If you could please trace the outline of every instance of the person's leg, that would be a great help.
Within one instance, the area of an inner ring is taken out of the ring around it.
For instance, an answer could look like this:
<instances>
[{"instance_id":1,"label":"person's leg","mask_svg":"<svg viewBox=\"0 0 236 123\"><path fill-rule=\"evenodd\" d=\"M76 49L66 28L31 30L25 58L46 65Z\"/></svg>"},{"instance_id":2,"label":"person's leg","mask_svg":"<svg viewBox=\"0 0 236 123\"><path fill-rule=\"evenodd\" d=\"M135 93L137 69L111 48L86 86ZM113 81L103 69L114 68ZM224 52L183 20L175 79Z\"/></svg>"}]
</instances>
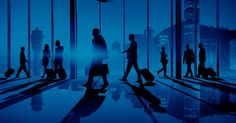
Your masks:
<instances>
[{"instance_id":1,"label":"person's leg","mask_svg":"<svg viewBox=\"0 0 236 123\"><path fill-rule=\"evenodd\" d=\"M105 74L103 74L102 77L104 83L103 83L102 87L104 88L108 86L109 84L107 79L107 75Z\"/></svg>"},{"instance_id":2,"label":"person's leg","mask_svg":"<svg viewBox=\"0 0 236 123\"><path fill-rule=\"evenodd\" d=\"M57 69L57 63L58 62L54 61L54 70L56 73Z\"/></svg>"},{"instance_id":3,"label":"person's leg","mask_svg":"<svg viewBox=\"0 0 236 123\"><path fill-rule=\"evenodd\" d=\"M191 63L189 66L190 77L193 77L193 71L192 73Z\"/></svg>"},{"instance_id":4,"label":"person's leg","mask_svg":"<svg viewBox=\"0 0 236 123\"><path fill-rule=\"evenodd\" d=\"M205 66L205 64L201 62L200 61L198 73L200 77L200 75L204 76Z\"/></svg>"},{"instance_id":5,"label":"person's leg","mask_svg":"<svg viewBox=\"0 0 236 123\"><path fill-rule=\"evenodd\" d=\"M166 78L167 74L166 76L167 70L167 64L163 64L164 75Z\"/></svg>"},{"instance_id":6,"label":"person's leg","mask_svg":"<svg viewBox=\"0 0 236 123\"><path fill-rule=\"evenodd\" d=\"M20 66L17 72L16 77L17 78L18 78L20 73L22 70L22 66Z\"/></svg>"},{"instance_id":7,"label":"person's leg","mask_svg":"<svg viewBox=\"0 0 236 123\"><path fill-rule=\"evenodd\" d=\"M25 73L27 76L28 77L30 77L30 75L26 67L26 65L22 65L22 68Z\"/></svg>"},{"instance_id":8,"label":"person's leg","mask_svg":"<svg viewBox=\"0 0 236 123\"><path fill-rule=\"evenodd\" d=\"M59 69L63 69L63 62L61 61L57 64L59 65Z\"/></svg>"},{"instance_id":9,"label":"person's leg","mask_svg":"<svg viewBox=\"0 0 236 123\"><path fill-rule=\"evenodd\" d=\"M185 75L185 77L188 77L189 73L189 64L187 64L187 71Z\"/></svg>"},{"instance_id":10,"label":"person's leg","mask_svg":"<svg viewBox=\"0 0 236 123\"><path fill-rule=\"evenodd\" d=\"M90 69L90 71L87 82L85 85L88 87L91 87L93 82L94 76L94 74L93 69Z\"/></svg>"},{"instance_id":11,"label":"person's leg","mask_svg":"<svg viewBox=\"0 0 236 123\"><path fill-rule=\"evenodd\" d=\"M44 67L44 72L42 76L43 79L46 73L47 66L46 65L42 66Z\"/></svg>"},{"instance_id":12,"label":"person's leg","mask_svg":"<svg viewBox=\"0 0 236 123\"><path fill-rule=\"evenodd\" d=\"M138 77L138 81L141 82L142 82L141 75L137 62L137 60L133 62L134 67L136 71Z\"/></svg>"},{"instance_id":13,"label":"person's leg","mask_svg":"<svg viewBox=\"0 0 236 123\"><path fill-rule=\"evenodd\" d=\"M127 77L132 67L132 62L130 61L128 61L127 67L123 77L122 79L125 80L127 80Z\"/></svg>"},{"instance_id":14,"label":"person's leg","mask_svg":"<svg viewBox=\"0 0 236 123\"><path fill-rule=\"evenodd\" d=\"M163 65L162 67L159 71L158 69L158 74L164 70L164 69Z\"/></svg>"},{"instance_id":15,"label":"person's leg","mask_svg":"<svg viewBox=\"0 0 236 123\"><path fill-rule=\"evenodd\" d=\"M90 67L88 79L86 83L82 85L84 86L91 87L92 85L92 84L94 77L94 61L93 61Z\"/></svg>"}]
</instances>

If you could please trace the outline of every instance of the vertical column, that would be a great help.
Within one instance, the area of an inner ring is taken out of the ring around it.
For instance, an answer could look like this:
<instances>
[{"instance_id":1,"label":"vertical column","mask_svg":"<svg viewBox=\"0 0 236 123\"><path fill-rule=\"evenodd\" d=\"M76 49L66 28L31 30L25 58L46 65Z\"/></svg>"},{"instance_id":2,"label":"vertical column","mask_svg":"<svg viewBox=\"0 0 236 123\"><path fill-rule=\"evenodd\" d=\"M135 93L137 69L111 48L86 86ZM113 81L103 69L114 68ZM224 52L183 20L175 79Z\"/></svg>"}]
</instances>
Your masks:
<instances>
[{"instance_id":1,"label":"vertical column","mask_svg":"<svg viewBox=\"0 0 236 123\"><path fill-rule=\"evenodd\" d=\"M216 13L216 21L217 35L216 34L217 38L217 61L216 65L217 69L217 77L221 76L220 75L220 66L219 68L220 64L220 39L218 38L220 38L219 34L220 36L219 32L220 34L219 29L219 8L220 10L219 6L220 8L219 3L221 1L217 0L216 1L216 10L217 8Z\"/></svg>"},{"instance_id":2,"label":"vertical column","mask_svg":"<svg viewBox=\"0 0 236 123\"><path fill-rule=\"evenodd\" d=\"M181 16L181 2L182 4L181 0L176 0L176 78L181 79L181 69L182 65L181 62L182 64L181 60L182 56L181 57L182 49L182 45L181 47L182 43L182 37L181 32L182 34L182 29L181 25L182 27Z\"/></svg>"},{"instance_id":3,"label":"vertical column","mask_svg":"<svg viewBox=\"0 0 236 123\"><path fill-rule=\"evenodd\" d=\"M52 69L54 65L54 63L53 65L54 51L54 0L51 0L51 55L52 61L51 65L52 63Z\"/></svg>"},{"instance_id":4,"label":"vertical column","mask_svg":"<svg viewBox=\"0 0 236 123\"><path fill-rule=\"evenodd\" d=\"M174 68L173 63L173 50L174 46L173 48L174 43L173 38L173 0L171 0L171 15L170 13L171 17L170 16L171 19L171 23L170 21L171 27L171 35L170 33L171 39L171 46L170 51L171 49L170 53L171 51L171 59L170 57L171 61L171 77L173 77L173 66Z\"/></svg>"},{"instance_id":5,"label":"vertical column","mask_svg":"<svg viewBox=\"0 0 236 123\"><path fill-rule=\"evenodd\" d=\"M7 10L7 17L8 23L7 28L8 26L7 35L7 49L8 47L7 52L7 60L8 64L7 62L7 68L10 69L11 65L11 0L8 0L7 5L8 9Z\"/></svg>"},{"instance_id":6,"label":"vertical column","mask_svg":"<svg viewBox=\"0 0 236 123\"><path fill-rule=\"evenodd\" d=\"M198 42L199 36L198 38L199 30L199 6L198 8L199 4L199 0L195 0L194 3L194 11L195 9L194 14L195 14L194 19L194 54L195 56L194 61L195 59L194 64L195 62L194 67L194 73L196 77L197 75L197 60L198 56L197 58L198 54L197 52L198 46Z\"/></svg>"},{"instance_id":7,"label":"vertical column","mask_svg":"<svg viewBox=\"0 0 236 123\"><path fill-rule=\"evenodd\" d=\"M28 0L28 62L29 60L28 66L29 74L31 70L31 34L30 36L31 30L31 5L30 0Z\"/></svg>"},{"instance_id":8,"label":"vertical column","mask_svg":"<svg viewBox=\"0 0 236 123\"><path fill-rule=\"evenodd\" d=\"M125 2L127 1L123 0L123 50L125 50L125 45L126 41L125 43L126 37L126 35L125 37L126 33L126 3ZM123 69L124 73L126 68L125 67L125 54L123 57Z\"/></svg>"},{"instance_id":9,"label":"vertical column","mask_svg":"<svg viewBox=\"0 0 236 123\"><path fill-rule=\"evenodd\" d=\"M74 59L75 57L75 76L77 76L77 71L78 65L77 61L78 63L78 53L77 55L78 51L78 10L77 5L78 7L77 0L75 0L75 49L74 53L75 51L74 55L75 53Z\"/></svg>"},{"instance_id":10,"label":"vertical column","mask_svg":"<svg viewBox=\"0 0 236 123\"><path fill-rule=\"evenodd\" d=\"M102 22L102 18L101 15L102 17L102 13L101 2L103 1L99 0L99 29L101 34L102 32L102 24L101 26Z\"/></svg>"},{"instance_id":11,"label":"vertical column","mask_svg":"<svg viewBox=\"0 0 236 123\"><path fill-rule=\"evenodd\" d=\"M149 2L150 4L149 0L147 0L147 66L148 70L150 67L149 62L150 56L150 52L149 54L150 50L150 45L149 47L150 43L150 26L149 22L150 18L149 7Z\"/></svg>"},{"instance_id":12,"label":"vertical column","mask_svg":"<svg viewBox=\"0 0 236 123\"><path fill-rule=\"evenodd\" d=\"M76 4L76 0L70 0L70 77L71 79L75 79L76 77L76 62L75 53L76 49L77 45L76 47L75 33L76 29L75 30L76 24L75 25L76 16L76 12L75 12L77 4L76 6L75 2Z\"/></svg>"}]
</instances>

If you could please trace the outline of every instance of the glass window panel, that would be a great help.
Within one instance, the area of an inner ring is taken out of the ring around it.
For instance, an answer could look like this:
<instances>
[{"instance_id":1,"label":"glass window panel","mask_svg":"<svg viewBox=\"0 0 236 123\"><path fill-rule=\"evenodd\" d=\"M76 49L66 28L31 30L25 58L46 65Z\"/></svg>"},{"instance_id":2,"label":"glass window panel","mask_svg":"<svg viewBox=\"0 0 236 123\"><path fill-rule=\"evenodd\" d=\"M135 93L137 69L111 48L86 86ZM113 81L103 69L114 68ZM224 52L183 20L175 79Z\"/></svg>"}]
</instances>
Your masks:
<instances>
[{"instance_id":1,"label":"glass window panel","mask_svg":"<svg viewBox=\"0 0 236 123\"><path fill-rule=\"evenodd\" d=\"M125 39L126 44L126 48L128 48L130 44L129 40L128 39L129 34L135 34L135 40L137 41L138 47L138 64L140 69L145 68L147 68L147 36L146 32L147 26L147 1L143 0L142 1L132 0L126 0L126 40ZM130 74L132 74L136 75L136 73L134 69L132 69Z\"/></svg>"},{"instance_id":2,"label":"glass window panel","mask_svg":"<svg viewBox=\"0 0 236 123\"><path fill-rule=\"evenodd\" d=\"M166 49L166 54L168 55L169 63L167 69L168 67L168 72L169 74L170 58L170 43L171 39L170 34L170 0L150 0L150 68L153 74L154 72L155 76L158 69L159 70L162 66L161 61L160 63L161 53L161 48L163 45Z\"/></svg>"},{"instance_id":3,"label":"glass window panel","mask_svg":"<svg viewBox=\"0 0 236 123\"><path fill-rule=\"evenodd\" d=\"M1 58L0 65L0 72L1 74L5 72L7 68L7 0L1 0L0 3L0 17L1 15L0 22L0 28L1 26L0 31L0 60Z\"/></svg>"},{"instance_id":4,"label":"glass window panel","mask_svg":"<svg viewBox=\"0 0 236 123\"><path fill-rule=\"evenodd\" d=\"M31 66L32 70L32 73L39 75L42 75L43 71L42 60L43 54L42 52L45 44L48 44L51 52L52 54L51 43L51 4L50 0L31 0L31 58L32 62ZM52 56L51 58L48 67L48 68L52 68ZM37 40L38 37L41 37L36 34L38 34L42 36L41 39ZM42 31L42 33L41 34L37 31ZM33 32L34 30L34 34Z\"/></svg>"},{"instance_id":5,"label":"glass window panel","mask_svg":"<svg viewBox=\"0 0 236 123\"><path fill-rule=\"evenodd\" d=\"M123 75L123 54L121 53L123 49L123 0L112 0L114 1L103 3L102 4L102 34L104 37L106 41L108 49L109 54L109 58L107 61L109 65L110 71L110 75Z\"/></svg>"},{"instance_id":6,"label":"glass window panel","mask_svg":"<svg viewBox=\"0 0 236 123\"><path fill-rule=\"evenodd\" d=\"M64 67L66 71L68 76L70 75L70 16L69 1L67 0L54 0L54 35L55 36L54 39L56 40L60 40L61 44L64 48L63 58L63 67ZM56 48L55 46L54 48Z\"/></svg>"},{"instance_id":7,"label":"glass window panel","mask_svg":"<svg viewBox=\"0 0 236 123\"><path fill-rule=\"evenodd\" d=\"M78 64L78 75L85 75L87 69L88 69L91 62L92 54L92 37L93 39L92 32L93 28L99 28L99 13L98 2L94 0L79 0L78 3L78 46L77 50Z\"/></svg>"},{"instance_id":8,"label":"glass window panel","mask_svg":"<svg viewBox=\"0 0 236 123\"><path fill-rule=\"evenodd\" d=\"M27 60L28 58L28 11L27 0L20 0L22 1L16 0L11 0L11 67L15 69L16 70L19 68L20 64L20 47L25 47L25 54ZM22 71L22 76L25 76L23 72Z\"/></svg>"}]
</instances>

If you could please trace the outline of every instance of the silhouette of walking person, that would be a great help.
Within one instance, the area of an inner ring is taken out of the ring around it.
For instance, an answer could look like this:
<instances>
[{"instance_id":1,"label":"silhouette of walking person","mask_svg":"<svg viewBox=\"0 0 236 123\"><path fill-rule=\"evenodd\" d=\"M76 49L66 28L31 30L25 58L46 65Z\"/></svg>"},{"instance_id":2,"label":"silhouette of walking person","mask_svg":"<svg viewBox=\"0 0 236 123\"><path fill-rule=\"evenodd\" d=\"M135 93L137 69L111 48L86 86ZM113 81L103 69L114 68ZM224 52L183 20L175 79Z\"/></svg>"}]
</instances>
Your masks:
<instances>
[{"instance_id":1,"label":"silhouette of walking person","mask_svg":"<svg viewBox=\"0 0 236 123\"><path fill-rule=\"evenodd\" d=\"M108 58L108 54L106 42L102 36L100 34L100 30L96 28L94 30L93 28L92 34L94 38L92 39L93 49L93 58L92 63L90 67L90 69L89 76L87 82L82 86L85 86L89 88L93 87L92 86L93 80L96 73L97 69L101 68L103 63L103 60ZM101 74L104 84L103 82L102 88L104 88L108 86L109 84L107 80L107 73L104 73L102 70L102 76Z\"/></svg>"},{"instance_id":2,"label":"silhouette of walking person","mask_svg":"<svg viewBox=\"0 0 236 123\"><path fill-rule=\"evenodd\" d=\"M21 49L20 56L20 66L17 72L16 77L17 78L19 78L19 75L21 72L23 70L27 76L27 78L30 78L30 74L27 69L26 66L26 61L28 64L28 59L27 61L24 53L25 49L24 47L19 48Z\"/></svg>"},{"instance_id":3,"label":"silhouette of walking person","mask_svg":"<svg viewBox=\"0 0 236 123\"><path fill-rule=\"evenodd\" d=\"M187 66L187 71L185 75L185 77L189 77L188 76L190 73L190 77L193 77L192 69L191 68L191 64L194 63L194 55L193 50L189 48L189 44L186 44L186 49L184 53L183 64L186 62Z\"/></svg>"},{"instance_id":4,"label":"silhouette of walking person","mask_svg":"<svg viewBox=\"0 0 236 123\"><path fill-rule=\"evenodd\" d=\"M167 62L168 64L167 54L165 52L165 47L160 48L162 49L160 62L162 63L162 68L161 69L157 71L158 76L160 72L164 71L164 77L168 76L166 75L167 71Z\"/></svg>"},{"instance_id":5,"label":"silhouette of walking person","mask_svg":"<svg viewBox=\"0 0 236 123\"><path fill-rule=\"evenodd\" d=\"M138 57L137 52L137 41L136 43L134 34L130 34L129 37L130 43L131 41L129 48L122 52L123 53L127 53L127 57L128 61L127 67L122 79L118 79L121 81L127 81L127 78L130 71L132 67L133 65L135 69L138 77L138 79L139 80L135 81L142 85L142 80L140 71L138 65L137 61Z\"/></svg>"},{"instance_id":6,"label":"silhouette of walking person","mask_svg":"<svg viewBox=\"0 0 236 123\"><path fill-rule=\"evenodd\" d=\"M205 66L206 56L205 48L204 50L203 45L202 43L199 43L198 48L200 49L199 54L199 63L200 61L198 68L198 73L197 77L200 78L200 75L205 76L204 74L205 70Z\"/></svg>"},{"instance_id":7,"label":"silhouette of walking person","mask_svg":"<svg viewBox=\"0 0 236 123\"><path fill-rule=\"evenodd\" d=\"M57 39L55 43L56 47L55 52L54 67L54 70L57 74L58 72L59 69L63 69L63 53L64 47L60 45L60 41L58 40Z\"/></svg>"},{"instance_id":8,"label":"silhouette of walking person","mask_svg":"<svg viewBox=\"0 0 236 123\"><path fill-rule=\"evenodd\" d=\"M43 52L43 55L42 64L44 68L44 72L41 78L45 78L44 77L46 73L47 67L49 63L50 54L49 45L47 44L45 44Z\"/></svg>"}]
</instances>

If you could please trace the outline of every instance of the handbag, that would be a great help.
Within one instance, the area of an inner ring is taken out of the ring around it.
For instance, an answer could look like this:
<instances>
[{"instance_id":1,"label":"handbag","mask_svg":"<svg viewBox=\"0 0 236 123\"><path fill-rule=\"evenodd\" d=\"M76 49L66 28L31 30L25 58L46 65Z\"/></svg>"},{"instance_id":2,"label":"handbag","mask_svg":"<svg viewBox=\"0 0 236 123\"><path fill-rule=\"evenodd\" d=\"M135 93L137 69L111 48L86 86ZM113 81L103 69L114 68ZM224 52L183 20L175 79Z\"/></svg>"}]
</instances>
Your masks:
<instances>
[{"instance_id":1,"label":"handbag","mask_svg":"<svg viewBox=\"0 0 236 123\"><path fill-rule=\"evenodd\" d=\"M104 64L96 66L95 66L93 70L94 74L94 76L98 76L105 75L109 74L109 71L108 64Z\"/></svg>"}]
</instances>

